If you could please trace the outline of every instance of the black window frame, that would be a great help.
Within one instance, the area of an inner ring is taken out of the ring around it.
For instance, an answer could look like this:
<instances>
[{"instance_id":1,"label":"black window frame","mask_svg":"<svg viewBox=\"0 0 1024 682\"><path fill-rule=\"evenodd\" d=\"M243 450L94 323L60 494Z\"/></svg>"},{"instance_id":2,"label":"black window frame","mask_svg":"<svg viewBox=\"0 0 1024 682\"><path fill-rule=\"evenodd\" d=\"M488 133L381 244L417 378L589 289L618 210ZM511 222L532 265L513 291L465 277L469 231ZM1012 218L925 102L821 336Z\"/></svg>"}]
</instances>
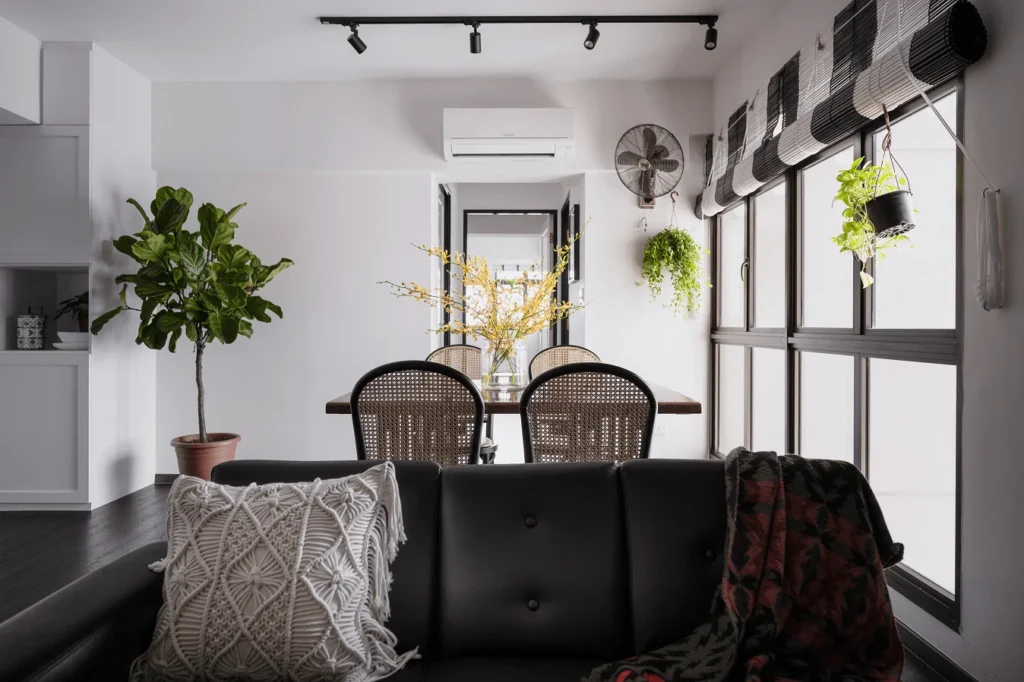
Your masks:
<instances>
[{"instance_id":1,"label":"black window frame","mask_svg":"<svg viewBox=\"0 0 1024 682\"><path fill-rule=\"evenodd\" d=\"M799 352L833 353L854 359L854 463L867 475L870 464L868 446L869 359L883 359L954 365L957 369L956 405L955 518L955 591L953 595L907 566L897 565L887 570L888 581L898 592L951 629L960 633L962 602L962 466L964 247L963 155L956 150L956 216L955 329L877 329L872 327L875 286L862 290L857 260L850 254L853 289L853 316L851 328L815 328L802 326L802 236L800 172L853 144L854 158L874 156L873 136L884 127L884 118L879 118L792 168L777 179L731 205L709 221L711 252L709 274L713 286L710 298L711 334L708 378L710 399L707 413L710 457L724 457L718 449L719 373L719 346L736 345L745 348L744 445L750 448L752 433L753 348L773 348L786 350L786 453L799 452ZM754 248L755 198L783 182L787 183L785 265L786 328L764 329L753 327L756 287ZM718 281L720 273L720 215L742 204L746 205L744 329L718 327L721 288ZM962 75L928 91L933 101L957 92L957 134L963 136L964 85ZM889 113L893 124L928 107L920 96Z\"/></svg>"}]
</instances>

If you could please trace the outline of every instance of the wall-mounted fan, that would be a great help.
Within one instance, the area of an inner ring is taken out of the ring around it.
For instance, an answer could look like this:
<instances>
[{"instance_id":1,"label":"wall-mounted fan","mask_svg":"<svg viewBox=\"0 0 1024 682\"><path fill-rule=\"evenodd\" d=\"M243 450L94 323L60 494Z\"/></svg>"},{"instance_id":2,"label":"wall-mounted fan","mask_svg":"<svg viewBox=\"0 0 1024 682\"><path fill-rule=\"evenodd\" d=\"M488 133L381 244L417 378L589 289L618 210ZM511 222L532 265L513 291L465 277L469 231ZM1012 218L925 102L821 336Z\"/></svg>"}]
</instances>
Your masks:
<instances>
[{"instance_id":1,"label":"wall-mounted fan","mask_svg":"<svg viewBox=\"0 0 1024 682\"><path fill-rule=\"evenodd\" d=\"M671 192L681 180L684 166L684 159L681 147L675 136L663 127L652 124L643 124L630 129L620 138L615 153L616 169L620 179L629 190L639 196L641 209L654 207L655 199Z\"/></svg>"}]
</instances>

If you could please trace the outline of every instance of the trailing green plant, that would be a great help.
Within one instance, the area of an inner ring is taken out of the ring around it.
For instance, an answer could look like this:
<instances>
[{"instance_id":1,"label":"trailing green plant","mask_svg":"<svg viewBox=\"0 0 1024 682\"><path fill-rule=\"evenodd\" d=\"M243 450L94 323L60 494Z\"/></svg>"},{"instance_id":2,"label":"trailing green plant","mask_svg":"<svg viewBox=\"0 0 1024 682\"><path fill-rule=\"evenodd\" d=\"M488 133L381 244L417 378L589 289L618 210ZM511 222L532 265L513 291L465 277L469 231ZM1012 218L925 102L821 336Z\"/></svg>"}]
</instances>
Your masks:
<instances>
[{"instance_id":1,"label":"trailing green plant","mask_svg":"<svg viewBox=\"0 0 1024 682\"><path fill-rule=\"evenodd\" d=\"M896 175L888 161L880 165L864 165L865 159L861 157L855 160L852 166L839 172L836 180L841 184L833 200L833 204L837 201L844 203L842 232L831 239L840 247L840 252L853 252L861 263L860 277L864 288L870 287L874 280L866 270L867 265L874 256L884 260L887 251L909 238L901 234L878 240L874 226L868 217L866 204L878 196L896 191L906 184L906 179Z\"/></svg>"},{"instance_id":2,"label":"trailing green plant","mask_svg":"<svg viewBox=\"0 0 1024 682\"><path fill-rule=\"evenodd\" d=\"M684 311L695 313L699 311L701 299L701 290L710 284L704 276L702 265L702 259L706 252L688 232L672 225L649 238L645 246L642 267L642 276L650 290L652 301L657 299L661 294L666 270L670 276L673 292L668 307L678 314Z\"/></svg>"},{"instance_id":3,"label":"trailing green plant","mask_svg":"<svg viewBox=\"0 0 1024 682\"><path fill-rule=\"evenodd\" d=\"M119 275L114 281L121 286L120 305L96 318L90 330L97 335L108 322L126 310L137 311L140 317L136 343L157 350L167 347L173 353L182 334L194 344L200 442L208 442L205 417L205 394L202 375L204 349L212 343L232 344L240 336L251 337L254 321L271 323L269 312L283 318L283 310L278 306L256 294L276 276L294 263L286 258L267 266L251 251L232 243L238 226L233 220L246 203L240 204L226 212L210 203L203 204L196 212L200 230L193 232L184 228L194 196L185 188L161 187L150 205L151 218L135 199L128 200L141 214L146 226L137 234L118 237L113 243L117 250L135 260L140 266L135 273ZM128 305L126 293L130 284L141 301L139 309Z\"/></svg>"},{"instance_id":4,"label":"trailing green plant","mask_svg":"<svg viewBox=\"0 0 1024 682\"><path fill-rule=\"evenodd\" d=\"M89 307L89 292L87 291L67 299L59 303L58 308L55 314L55 320L63 317L69 314L79 325L83 332L86 329L81 325L86 325L88 321Z\"/></svg>"}]
</instances>

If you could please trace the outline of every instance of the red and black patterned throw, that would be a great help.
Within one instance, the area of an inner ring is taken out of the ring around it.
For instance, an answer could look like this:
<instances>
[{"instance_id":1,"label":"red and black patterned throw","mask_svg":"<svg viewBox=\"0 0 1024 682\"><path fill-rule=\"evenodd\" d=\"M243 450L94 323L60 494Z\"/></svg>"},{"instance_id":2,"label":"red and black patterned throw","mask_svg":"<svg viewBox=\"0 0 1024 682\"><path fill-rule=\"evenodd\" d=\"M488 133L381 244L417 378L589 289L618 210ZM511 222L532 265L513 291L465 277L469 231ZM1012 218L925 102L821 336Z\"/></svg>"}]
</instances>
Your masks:
<instances>
[{"instance_id":1,"label":"red and black patterned throw","mask_svg":"<svg viewBox=\"0 0 1024 682\"><path fill-rule=\"evenodd\" d=\"M724 576L713 602L709 621L680 642L622 662L600 666L592 672L587 682L898 682L903 667L903 652L884 577L884 568L902 560L903 545L893 542L876 499L860 471L850 463L750 452L738 447L726 460L726 496L729 515Z\"/></svg>"}]
</instances>

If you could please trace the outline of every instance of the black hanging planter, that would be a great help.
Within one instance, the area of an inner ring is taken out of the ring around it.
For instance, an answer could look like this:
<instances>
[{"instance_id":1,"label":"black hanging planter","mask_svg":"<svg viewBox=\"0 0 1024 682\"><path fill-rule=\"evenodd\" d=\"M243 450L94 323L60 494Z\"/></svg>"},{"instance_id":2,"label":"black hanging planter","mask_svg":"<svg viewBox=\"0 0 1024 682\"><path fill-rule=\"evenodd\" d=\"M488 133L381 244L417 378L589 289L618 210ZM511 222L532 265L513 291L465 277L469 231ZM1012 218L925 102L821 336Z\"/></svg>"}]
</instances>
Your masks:
<instances>
[{"instance_id":1,"label":"black hanging planter","mask_svg":"<svg viewBox=\"0 0 1024 682\"><path fill-rule=\"evenodd\" d=\"M912 194L909 190L898 190L878 196L867 202L865 206L868 218L874 226L877 239L884 239L906 233L915 228Z\"/></svg>"}]
</instances>

